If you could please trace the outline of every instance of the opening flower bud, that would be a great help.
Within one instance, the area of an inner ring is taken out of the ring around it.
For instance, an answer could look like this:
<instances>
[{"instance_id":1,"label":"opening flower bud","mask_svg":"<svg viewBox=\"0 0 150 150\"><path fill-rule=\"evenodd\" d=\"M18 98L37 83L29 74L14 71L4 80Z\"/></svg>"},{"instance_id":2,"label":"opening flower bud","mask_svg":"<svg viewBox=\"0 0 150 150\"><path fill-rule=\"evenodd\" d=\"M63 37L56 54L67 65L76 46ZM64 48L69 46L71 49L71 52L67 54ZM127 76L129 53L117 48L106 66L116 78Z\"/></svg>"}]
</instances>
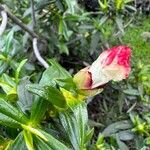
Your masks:
<instances>
[{"instance_id":1,"label":"opening flower bud","mask_svg":"<svg viewBox=\"0 0 150 150\"><path fill-rule=\"evenodd\" d=\"M129 47L125 46L118 46L108 49L100 54L100 55L92 64L92 65L85 68L79 71L74 77L74 81L79 89L84 90L90 90L99 88L107 83L111 80L115 81L119 81L128 77L131 69L130 64L131 49Z\"/></svg>"}]
</instances>

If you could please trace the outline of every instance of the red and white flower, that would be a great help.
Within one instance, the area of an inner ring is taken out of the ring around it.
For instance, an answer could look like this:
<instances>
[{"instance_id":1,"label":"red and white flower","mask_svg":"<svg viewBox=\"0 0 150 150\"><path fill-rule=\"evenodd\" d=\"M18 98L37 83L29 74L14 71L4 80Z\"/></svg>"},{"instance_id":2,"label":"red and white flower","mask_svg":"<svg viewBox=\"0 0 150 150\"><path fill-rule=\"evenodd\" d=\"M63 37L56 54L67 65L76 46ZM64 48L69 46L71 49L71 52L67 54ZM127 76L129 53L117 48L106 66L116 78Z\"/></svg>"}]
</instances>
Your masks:
<instances>
[{"instance_id":1,"label":"red and white flower","mask_svg":"<svg viewBox=\"0 0 150 150\"><path fill-rule=\"evenodd\" d=\"M92 63L92 65L81 70L74 76L74 81L77 85L78 88L82 90L88 90L92 89L99 88L107 83L111 80L115 81L119 81L128 77L131 69L130 66L130 62L131 50L129 47L125 46L118 46L111 48L101 53L97 60Z\"/></svg>"}]
</instances>

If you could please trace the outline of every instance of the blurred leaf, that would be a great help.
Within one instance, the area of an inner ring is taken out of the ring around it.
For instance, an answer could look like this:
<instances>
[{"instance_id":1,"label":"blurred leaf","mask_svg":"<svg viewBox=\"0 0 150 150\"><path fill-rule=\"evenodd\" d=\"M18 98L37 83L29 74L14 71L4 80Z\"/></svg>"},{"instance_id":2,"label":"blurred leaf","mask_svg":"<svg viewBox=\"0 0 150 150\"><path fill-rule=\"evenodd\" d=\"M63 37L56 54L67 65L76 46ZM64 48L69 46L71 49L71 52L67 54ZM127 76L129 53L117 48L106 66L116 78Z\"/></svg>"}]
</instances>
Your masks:
<instances>
[{"instance_id":1,"label":"blurred leaf","mask_svg":"<svg viewBox=\"0 0 150 150\"><path fill-rule=\"evenodd\" d=\"M0 135L0 144L2 144L5 140L5 138L4 137Z\"/></svg>"},{"instance_id":2,"label":"blurred leaf","mask_svg":"<svg viewBox=\"0 0 150 150\"><path fill-rule=\"evenodd\" d=\"M125 141L133 140L134 139L134 135L133 132L132 132L128 130L126 131L122 131L118 132L118 136L120 140Z\"/></svg>"},{"instance_id":3,"label":"blurred leaf","mask_svg":"<svg viewBox=\"0 0 150 150\"><path fill-rule=\"evenodd\" d=\"M98 32L94 33L93 33L91 37L90 51L90 54L93 54L97 48L98 44L100 40L100 33Z\"/></svg>"},{"instance_id":4,"label":"blurred leaf","mask_svg":"<svg viewBox=\"0 0 150 150\"><path fill-rule=\"evenodd\" d=\"M65 0L66 4L67 4L68 8L66 12L70 14L75 14L77 6L78 5L76 0L70 0L72 1L68 0Z\"/></svg>"},{"instance_id":5,"label":"blurred leaf","mask_svg":"<svg viewBox=\"0 0 150 150\"><path fill-rule=\"evenodd\" d=\"M38 1L40 2L36 3L35 7L36 9L34 10L38 10L42 9L50 4L55 2L57 0L41 0L43 1Z\"/></svg>"},{"instance_id":6,"label":"blurred leaf","mask_svg":"<svg viewBox=\"0 0 150 150\"><path fill-rule=\"evenodd\" d=\"M130 121L126 120L124 121L119 121L111 124L107 127L106 127L102 133L102 134L104 137L108 137L117 132L121 130L124 130L132 128L132 125Z\"/></svg>"},{"instance_id":7,"label":"blurred leaf","mask_svg":"<svg viewBox=\"0 0 150 150\"><path fill-rule=\"evenodd\" d=\"M1 150L6 150L10 147L11 141L12 140L6 139L5 140L2 144L1 142L0 146Z\"/></svg>"},{"instance_id":8,"label":"blurred leaf","mask_svg":"<svg viewBox=\"0 0 150 150\"><path fill-rule=\"evenodd\" d=\"M84 14L79 15L77 14L66 14L68 15L64 16L64 20L69 21L79 21L77 22L82 21L89 20L89 18Z\"/></svg>"},{"instance_id":9,"label":"blurred leaf","mask_svg":"<svg viewBox=\"0 0 150 150\"><path fill-rule=\"evenodd\" d=\"M69 55L69 51L68 48L64 42L61 42L58 44L57 45L60 50L60 53L64 53L68 55Z\"/></svg>"},{"instance_id":10,"label":"blurred leaf","mask_svg":"<svg viewBox=\"0 0 150 150\"><path fill-rule=\"evenodd\" d=\"M23 15L23 18L31 14L32 10L31 7L27 9L26 10Z\"/></svg>"},{"instance_id":11,"label":"blurred leaf","mask_svg":"<svg viewBox=\"0 0 150 150\"><path fill-rule=\"evenodd\" d=\"M4 63L0 61L0 75L1 75L6 71L9 66L8 63Z\"/></svg>"},{"instance_id":12,"label":"blurred leaf","mask_svg":"<svg viewBox=\"0 0 150 150\"><path fill-rule=\"evenodd\" d=\"M139 91L136 89L126 89L128 90L123 90L123 91L125 94L138 96L140 95Z\"/></svg>"},{"instance_id":13,"label":"blurred leaf","mask_svg":"<svg viewBox=\"0 0 150 150\"><path fill-rule=\"evenodd\" d=\"M117 17L116 20L117 25L119 29L123 34L124 32L123 20L121 18Z\"/></svg>"},{"instance_id":14,"label":"blurred leaf","mask_svg":"<svg viewBox=\"0 0 150 150\"><path fill-rule=\"evenodd\" d=\"M15 78L17 84L19 82L19 78L20 72L22 68L25 64L27 61L27 59L25 59L20 62L18 67L17 68L16 72L15 73Z\"/></svg>"},{"instance_id":15,"label":"blurred leaf","mask_svg":"<svg viewBox=\"0 0 150 150\"><path fill-rule=\"evenodd\" d=\"M62 19L60 19L59 26L59 35L63 36L64 37L66 41L68 41L70 36L71 36L73 32L69 30L68 29L66 22ZM60 47L64 47L64 43L62 41L60 44Z\"/></svg>"},{"instance_id":16,"label":"blurred leaf","mask_svg":"<svg viewBox=\"0 0 150 150\"><path fill-rule=\"evenodd\" d=\"M14 30L11 30L8 34L4 40L5 41L5 45L2 50L3 54L5 54L6 58L7 56L11 50L12 43L14 34Z\"/></svg>"},{"instance_id":17,"label":"blurred leaf","mask_svg":"<svg viewBox=\"0 0 150 150\"><path fill-rule=\"evenodd\" d=\"M116 137L116 140L118 145L120 149L121 150L129 150L129 149L126 144L119 139L117 135Z\"/></svg>"}]
</instances>

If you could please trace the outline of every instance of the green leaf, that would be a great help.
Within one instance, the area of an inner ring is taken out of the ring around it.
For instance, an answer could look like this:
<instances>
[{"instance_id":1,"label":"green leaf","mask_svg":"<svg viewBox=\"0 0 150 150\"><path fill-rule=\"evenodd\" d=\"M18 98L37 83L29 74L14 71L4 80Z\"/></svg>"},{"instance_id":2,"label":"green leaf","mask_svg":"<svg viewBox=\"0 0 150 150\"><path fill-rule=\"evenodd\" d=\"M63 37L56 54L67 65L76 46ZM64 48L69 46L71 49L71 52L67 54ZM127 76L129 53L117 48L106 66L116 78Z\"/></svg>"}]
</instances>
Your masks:
<instances>
[{"instance_id":1,"label":"green leaf","mask_svg":"<svg viewBox=\"0 0 150 150\"><path fill-rule=\"evenodd\" d=\"M38 150L54 150L46 143L44 143L46 142L42 140L38 137L34 137L34 141L36 144L35 145L37 149Z\"/></svg>"},{"instance_id":2,"label":"green leaf","mask_svg":"<svg viewBox=\"0 0 150 150\"><path fill-rule=\"evenodd\" d=\"M0 144L2 144L5 140L5 138L4 137L0 135Z\"/></svg>"},{"instance_id":3,"label":"green leaf","mask_svg":"<svg viewBox=\"0 0 150 150\"><path fill-rule=\"evenodd\" d=\"M121 18L117 17L116 20L117 25L119 29L123 34L124 32L123 20Z\"/></svg>"},{"instance_id":4,"label":"green leaf","mask_svg":"<svg viewBox=\"0 0 150 150\"><path fill-rule=\"evenodd\" d=\"M49 5L55 2L57 0L41 0L43 1L38 1L40 2L36 3L35 7L36 9L34 10L39 10L44 8L44 7Z\"/></svg>"},{"instance_id":5,"label":"green leaf","mask_svg":"<svg viewBox=\"0 0 150 150\"><path fill-rule=\"evenodd\" d=\"M68 78L66 79L57 79L56 82L59 86L71 92L72 92L76 93L76 88L77 90L76 85L73 81L73 78Z\"/></svg>"},{"instance_id":6,"label":"green leaf","mask_svg":"<svg viewBox=\"0 0 150 150\"><path fill-rule=\"evenodd\" d=\"M62 21L62 34L64 37L66 41L68 41L73 32L70 30L68 30L66 22L63 20Z\"/></svg>"},{"instance_id":7,"label":"green leaf","mask_svg":"<svg viewBox=\"0 0 150 150\"><path fill-rule=\"evenodd\" d=\"M9 148L11 150L25 150L25 143L23 135L23 132L19 133L19 134L16 138L11 144Z\"/></svg>"},{"instance_id":8,"label":"green leaf","mask_svg":"<svg viewBox=\"0 0 150 150\"><path fill-rule=\"evenodd\" d=\"M51 64L51 66L47 69L45 70L39 83L42 86L56 86L56 80L60 79L64 79L71 78L71 75L62 67L55 61L53 60L49 60ZM48 108L50 104L47 100L46 102L43 98L36 97L32 106L31 113L31 119L30 119L35 125L37 124L43 119L44 115Z\"/></svg>"},{"instance_id":9,"label":"green leaf","mask_svg":"<svg viewBox=\"0 0 150 150\"><path fill-rule=\"evenodd\" d=\"M75 14L77 6L78 5L76 0L70 0L72 1L68 0L65 0L66 4L67 4L68 8L66 12L70 14Z\"/></svg>"},{"instance_id":10,"label":"green leaf","mask_svg":"<svg viewBox=\"0 0 150 150\"><path fill-rule=\"evenodd\" d=\"M5 63L1 62L0 65L0 75L1 75L5 72L6 72L7 69L9 65L7 64L9 63Z\"/></svg>"},{"instance_id":11,"label":"green leaf","mask_svg":"<svg viewBox=\"0 0 150 150\"><path fill-rule=\"evenodd\" d=\"M32 125L36 125L40 123L40 122L44 117L44 115L47 110L49 106L50 105L48 101L46 101L42 98L36 97L32 106L31 112L30 121L32 124Z\"/></svg>"},{"instance_id":12,"label":"green leaf","mask_svg":"<svg viewBox=\"0 0 150 150\"><path fill-rule=\"evenodd\" d=\"M16 84L13 79L14 78L9 77L7 74L3 74L1 78L0 79L0 85L3 90L7 95L6 97L9 101L13 101L17 99L17 97Z\"/></svg>"},{"instance_id":13,"label":"green leaf","mask_svg":"<svg viewBox=\"0 0 150 150\"><path fill-rule=\"evenodd\" d=\"M94 33L93 33L91 37L90 51L90 54L92 54L96 51L98 44L100 40L100 33L98 32Z\"/></svg>"},{"instance_id":14,"label":"green leaf","mask_svg":"<svg viewBox=\"0 0 150 150\"><path fill-rule=\"evenodd\" d=\"M34 150L33 142L32 135L29 131L25 131L25 129L23 132L24 138L26 145L26 146L28 149L29 150Z\"/></svg>"},{"instance_id":15,"label":"green leaf","mask_svg":"<svg viewBox=\"0 0 150 150\"><path fill-rule=\"evenodd\" d=\"M15 120L16 121L20 122L21 123L27 123L28 121L27 117L21 112L16 108L4 100L2 99L0 99L0 113L1 113Z\"/></svg>"},{"instance_id":16,"label":"green leaf","mask_svg":"<svg viewBox=\"0 0 150 150\"><path fill-rule=\"evenodd\" d=\"M54 60L53 59L49 60L49 61L53 67L54 67L57 72L57 77L55 78L64 78L62 79L67 78L71 77L70 73L65 69L58 63Z\"/></svg>"},{"instance_id":17,"label":"green leaf","mask_svg":"<svg viewBox=\"0 0 150 150\"><path fill-rule=\"evenodd\" d=\"M16 85L16 83L15 83L13 78L4 73L3 73L1 78L2 80L3 81L10 85L10 86L15 87Z\"/></svg>"},{"instance_id":18,"label":"green leaf","mask_svg":"<svg viewBox=\"0 0 150 150\"><path fill-rule=\"evenodd\" d=\"M33 83L32 85L28 85L27 87L29 91L33 93L38 95L51 103L56 106L60 108L65 108L66 106L66 101L63 95L57 88L50 86L43 87L35 84L35 86Z\"/></svg>"},{"instance_id":19,"label":"green leaf","mask_svg":"<svg viewBox=\"0 0 150 150\"><path fill-rule=\"evenodd\" d=\"M39 130L48 140L49 141L44 141L37 137L36 136L36 141L38 141L38 147L40 143L41 145L42 143L42 146L46 147L50 147L50 149L55 150L67 150L71 149L66 146L61 142L49 134L44 131L43 131L39 129Z\"/></svg>"},{"instance_id":20,"label":"green leaf","mask_svg":"<svg viewBox=\"0 0 150 150\"><path fill-rule=\"evenodd\" d=\"M13 128L21 128L20 123L13 119L1 113L0 114L0 124L4 126L7 126Z\"/></svg>"},{"instance_id":21,"label":"green leaf","mask_svg":"<svg viewBox=\"0 0 150 150\"><path fill-rule=\"evenodd\" d=\"M45 143L51 148L54 150L69 150L64 144L59 141L49 134L42 130L37 128L34 128L28 125L29 126L25 125L22 125L23 128L27 131L35 135L36 137L36 139L40 139ZM30 138L31 140L31 137Z\"/></svg>"},{"instance_id":22,"label":"green leaf","mask_svg":"<svg viewBox=\"0 0 150 150\"><path fill-rule=\"evenodd\" d=\"M139 96L140 94L138 90L136 89L126 89L128 90L123 90L124 93L130 95Z\"/></svg>"},{"instance_id":23,"label":"green leaf","mask_svg":"<svg viewBox=\"0 0 150 150\"><path fill-rule=\"evenodd\" d=\"M51 66L47 69L46 70L43 74L41 80L40 79L40 83L42 86L49 85L47 86L53 85L51 86L55 85L56 85L56 84L55 80L60 79L64 79L71 78L71 76L69 72L67 71L55 61L53 60L49 60L49 61L51 64Z\"/></svg>"},{"instance_id":24,"label":"green leaf","mask_svg":"<svg viewBox=\"0 0 150 150\"><path fill-rule=\"evenodd\" d=\"M27 91L26 86L31 83L32 82L30 82L28 77L24 77L24 78L20 80L19 85L17 87L18 100L19 99L17 102L23 112L29 111L31 108L31 107L33 100L33 95Z\"/></svg>"},{"instance_id":25,"label":"green leaf","mask_svg":"<svg viewBox=\"0 0 150 150\"><path fill-rule=\"evenodd\" d=\"M11 91L15 90L15 87L13 87L7 83L3 81L0 80L0 87L2 87L3 91L7 94L11 93Z\"/></svg>"},{"instance_id":26,"label":"green leaf","mask_svg":"<svg viewBox=\"0 0 150 150\"><path fill-rule=\"evenodd\" d=\"M80 15L78 14L67 14L67 16L63 16L63 19L66 21L79 21L77 22L84 21L88 21L89 19L86 15L86 13L81 14Z\"/></svg>"},{"instance_id":27,"label":"green leaf","mask_svg":"<svg viewBox=\"0 0 150 150\"><path fill-rule=\"evenodd\" d=\"M4 39L5 45L3 49L2 48L3 53L7 56L9 53L11 49L13 38L14 34L14 30L11 30L8 34L6 38Z\"/></svg>"},{"instance_id":28,"label":"green leaf","mask_svg":"<svg viewBox=\"0 0 150 150\"><path fill-rule=\"evenodd\" d=\"M60 53L64 53L68 55L69 55L69 50L65 43L63 42L61 42L57 44L58 47L60 51Z\"/></svg>"},{"instance_id":29,"label":"green leaf","mask_svg":"<svg viewBox=\"0 0 150 150\"><path fill-rule=\"evenodd\" d=\"M23 125L22 123L22 128L29 132L30 132L35 135L36 135L45 141L49 141L48 140L39 129L31 127L30 125Z\"/></svg>"},{"instance_id":30,"label":"green leaf","mask_svg":"<svg viewBox=\"0 0 150 150\"><path fill-rule=\"evenodd\" d=\"M94 133L94 128L93 128L87 132L85 139L85 143L89 142L91 139Z\"/></svg>"},{"instance_id":31,"label":"green leaf","mask_svg":"<svg viewBox=\"0 0 150 150\"><path fill-rule=\"evenodd\" d=\"M19 78L20 72L22 68L25 64L27 61L27 59L25 59L21 61L15 73L15 79L17 84L19 82Z\"/></svg>"},{"instance_id":32,"label":"green leaf","mask_svg":"<svg viewBox=\"0 0 150 150\"><path fill-rule=\"evenodd\" d=\"M132 128L132 125L130 121L124 120L126 121L119 121L111 124L107 127L106 127L102 133L102 134L104 137L108 137L115 133L119 132L118 131Z\"/></svg>"},{"instance_id":33,"label":"green leaf","mask_svg":"<svg viewBox=\"0 0 150 150\"><path fill-rule=\"evenodd\" d=\"M125 131L121 131L117 133L120 140L124 141L128 141L134 139L134 135L133 132L129 131L131 130L127 130Z\"/></svg>"},{"instance_id":34,"label":"green leaf","mask_svg":"<svg viewBox=\"0 0 150 150\"><path fill-rule=\"evenodd\" d=\"M5 139L3 143L0 144L0 146L1 150L8 150L8 148L9 148L12 141L9 139Z\"/></svg>"},{"instance_id":35,"label":"green leaf","mask_svg":"<svg viewBox=\"0 0 150 150\"><path fill-rule=\"evenodd\" d=\"M59 117L62 125L72 145L72 146L75 150L84 149L85 147L87 135L88 130L87 132L86 128L87 130L87 124L88 120L87 111L85 103L83 103L81 104L76 106L70 111L68 110L64 112L59 114Z\"/></svg>"},{"instance_id":36,"label":"green leaf","mask_svg":"<svg viewBox=\"0 0 150 150\"><path fill-rule=\"evenodd\" d=\"M118 136L116 136L116 140L118 145L120 149L121 150L129 150L129 149L125 143L120 140Z\"/></svg>"}]
</instances>

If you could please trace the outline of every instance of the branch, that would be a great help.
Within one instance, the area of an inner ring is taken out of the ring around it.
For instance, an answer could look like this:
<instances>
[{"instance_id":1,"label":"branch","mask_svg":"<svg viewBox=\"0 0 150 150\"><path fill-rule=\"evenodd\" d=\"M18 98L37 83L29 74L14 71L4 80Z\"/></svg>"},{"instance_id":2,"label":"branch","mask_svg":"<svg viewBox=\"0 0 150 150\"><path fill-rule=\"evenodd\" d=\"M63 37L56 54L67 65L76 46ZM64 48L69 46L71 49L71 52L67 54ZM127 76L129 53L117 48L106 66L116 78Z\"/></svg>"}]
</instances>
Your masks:
<instances>
[{"instance_id":1,"label":"branch","mask_svg":"<svg viewBox=\"0 0 150 150\"><path fill-rule=\"evenodd\" d=\"M50 67L49 66L49 65L41 56L39 52L39 50L37 44L37 38L33 38L33 47L34 53L39 62L46 68Z\"/></svg>"},{"instance_id":2,"label":"branch","mask_svg":"<svg viewBox=\"0 0 150 150\"><path fill-rule=\"evenodd\" d=\"M2 35L5 30L7 23L7 14L3 9L1 12L2 20L2 22L0 28L0 37Z\"/></svg>"},{"instance_id":3,"label":"branch","mask_svg":"<svg viewBox=\"0 0 150 150\"><path fill-rule=\"evenodd\" d=\"M35 14L34 5L34 0L30 0L32 12L32 16L33 24L33 30L36 24Z\"/></svg>"},{"instance_id":4,"label":"branch","mask_svg":"<svg viewBox=\"0 0 150 150\"><path fill-rule=\"evenodd\" d=\"M29 33L32 37L33 38L39 38L39 37L36 33L31 30L20 20L9 11L4 7L0 4L0 11L3 11L4 10L7 14L9 18L19 26L25 31Z\"/></svg>"}]
</instances>

